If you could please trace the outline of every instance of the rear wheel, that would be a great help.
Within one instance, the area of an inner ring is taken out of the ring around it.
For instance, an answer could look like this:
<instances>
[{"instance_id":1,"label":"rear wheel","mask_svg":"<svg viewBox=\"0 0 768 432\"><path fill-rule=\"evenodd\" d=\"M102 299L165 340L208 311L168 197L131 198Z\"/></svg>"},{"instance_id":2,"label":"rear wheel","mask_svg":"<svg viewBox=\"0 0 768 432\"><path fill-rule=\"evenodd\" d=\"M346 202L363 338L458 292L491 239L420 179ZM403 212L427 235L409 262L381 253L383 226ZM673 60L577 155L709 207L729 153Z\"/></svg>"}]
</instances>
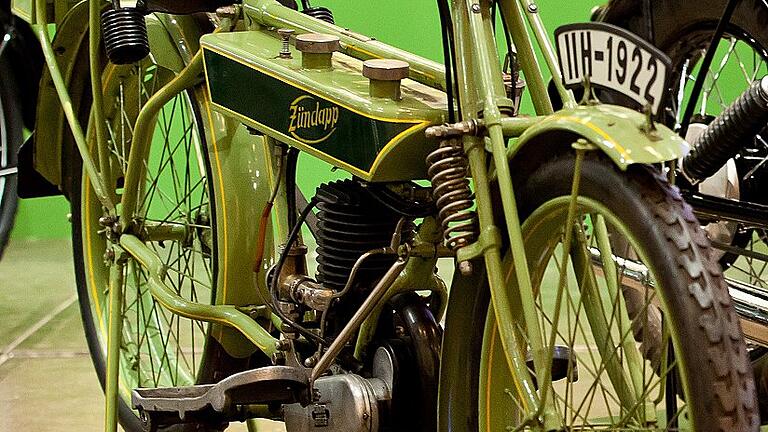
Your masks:
<instances>
[{"instance_id":1,"label":"rear wheel","mask_svg":"<svg viewBox=\"0 0 768 432\"><path fill-rule=\"evenodd\" d=\"M700 72L700 65L713 36L719 20L727 4L728 0L706 0L694 2L682 0L652 1L652 20L654 31L654 43L672 59L671 92L665 104L665 123L672 128L679 128L685 109L690 105L694 107L692 122L701 128L718 115L755 81L768 74L768 8L764 2L756 0L743 0L737 5L731 20L718 44L714 59L705 80L701 95L697 100L691 100L691 90ZM768 295L768 244L766 240L766 225L758 226L722 220L713 217L705 221L705 229L718 250L718 257L725 271L726 278L732 286L747 284L747 293L756 289L759 295ZM765 189L768 185L768 127L744 145L743 150L720 171L697 187L702 194L768 205ZM626 9L624 14L609 14L610 21L641 35L646 35L647 20L639 7ZM762 327L746 322L745 330L747 337L764 344L768 343L768 336Z\"/></svg>"},{"instance_id":2,"label":"rear wheel","mask_svg":"<svg viewBox=\"0 0 768 432\"><path fill-rule=\"evenodd\" d=\"M137 215L137 235L142 235L160 225L177 234L162 241L145 240L166 265L168 276L166 280L180 296L192 301L209 304L215 301L216 262L215 225L213 190L208 180L211 174L204 132L207 126L202 119L195 88L176 96L163 107L156 119L151 150L146 163L146 177L140 184ZM220 380L226 375L226 368L238 365L209 334L209 324L180 317L164 309L150 294L146 270L130 257L124 267L122 318L122 339L120 349L119 411L121 424L128 431L142 430L136 413L130 409L130 391L135 388L183 386ZM106 365L109 267L105 263L105 252L110 245L98 220L104 213L85 173L75 177L73 192L73 241L80 306L87 339L96 370L103 384ZM108 181L119 201L126 172L134 122L143 104L175 75L148 60L128 66L107 65L103 74L104 101L111 175ZM96 155L95 130L90 124L88 136L92 154Z\"/></svg>"},{"instance_id":3,"label":"rear wheel","mask_svg":"<svg viewBox=\"0 0 768 432\"><path fill-rule=\"evenodd\" d=\"M741 332L722 277L707 240L691 210L662 178L646 167L631 167L625 174L603 158L592 155L584 160L575 223L566 223L574 165L573 155L563 155L547 162L517 185L524 219L523 234L532 277L539 328L553 362L551 383L545 381L545 370L538 370L529 362L540 396L547 385L555 419L566 430L620 430L755 431L758 425L753 382ZM547 430L526 416L524 389L509 371L493 308L474 308L472 322L484 322L483 337L467 341L482 355L470 357L470 373L477 377L474 409L478 419L477 430ZM518 328L520 345L513 348L529 359L533 357L529 342L532 329ZM506 257L504 278L510 293L518 291L511 257ZM572 230L573 240L569 254L563 255L565 228ZM610 250L614 243L622 243L621 250ZM619 235L623 242L609 241ZM638 257L631 261L619 257Z\"/></svg>"},{"instance_id":4,"label":"rear wheel","mask_svg":"<svg viewBox=\"0 0 768 432\"><path fill-rule=\"evenodd\" d=\"M23 122L20 107L19 90L14 80L14 75L9 65L0 56L0 258L1 258L12 228L17 206L17 176L16 172L18 151L23 139Z\"/></svg>"}]
</instances>

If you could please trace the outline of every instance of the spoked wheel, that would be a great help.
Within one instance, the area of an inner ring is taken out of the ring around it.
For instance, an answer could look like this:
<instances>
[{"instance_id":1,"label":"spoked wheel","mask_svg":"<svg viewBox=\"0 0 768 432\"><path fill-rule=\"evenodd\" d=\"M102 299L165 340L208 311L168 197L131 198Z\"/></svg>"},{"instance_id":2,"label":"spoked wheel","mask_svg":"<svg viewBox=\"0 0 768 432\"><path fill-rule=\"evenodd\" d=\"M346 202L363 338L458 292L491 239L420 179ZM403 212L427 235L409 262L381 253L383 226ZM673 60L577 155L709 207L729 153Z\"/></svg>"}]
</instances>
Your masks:
<instances>
[{"instance_id":1,"label":"spoked wheel","mask_svg":"<svg viewBox=\"0 0 768 432\"><path fill-rule=\"evenodd\" d=\"M471 366L478 379L476 405L480 430L653 431L755 431L759 424L745 346L724 281L705 236L692 212L674 189L648 167L631 167L625 174L599 155L588 155L583 161L580 191L574 220L567 222L575 156L562 155L544 164L518 186L524 221L523 234L533 284L538 328L517 327L519 346L512 348L527 360L536 388L525 388L510 372L492 306L486 309L483 337L473 345L483 353ZM550 416L532 416L523 392L531 392L550 401ZM546 344L543 356L553 367L538 369L530 359L536 356L530 344L534 330ZM512 259L507 256L505 278L510 294L518 291ZM572 242L566 246L566 230L570 230ZM611 241L619 235L622 242Z\"/></svg>"},{"instance_id":2,"label":"spoked wheel","mask_svg":"<svg viewBox=\"0 0 768 432\"><path fill-rule=\"evenodd\" d=\"M672 59L672 90L665 104L665 121L671 128L679 128L686 108L692 105L694 117L691 122L705 124L719 114L755 81L768 74L768 29L765 25L768 9L763 1L751 0L741 1L736 7L731 21L720 40L711 66L706 75L701 95L697 100L691 100L691 91L697 78L701 73L701 64L718 22L728 2L724 0L705 0L700 2L676 1L652 1L652 11L656 45ZM752 226L729 221L713 219L706 221L705 229L719 251L717 255L730 284L751 290L768 290L768 250L765 226ZM749 202L768 204L765 188L768 184L768 124L766 129L744 144L743 150L729 164L700 186L702 193ZM645 34L647 20L638 9L624 17L617 18L615 23L639 34ZM748 337L767 344L768 339L754 332L755 326L745 326Z\"/></svg>"},{"instance_id":3,"label":"spoked wheel","mask_svg":"<svg viewBox=\"0 0 768 432\"><path fill-rule=\"evenodd\" d=\"M213 190L208 180L211 172L205 141L205 125L199 113L199 102L193 89L178 95L165 105L157 117L150 154L145 163L146 175L140 186L135 232L162 258L168 273L166 280L180 296L195 302L210 303L215 301L216 255ZM123 272L122 339L120 343L120 420L126 430L141 431L139 419L130 408L130 393L133 388L185 386L222 379L216 373L228 359L216 341L210 336L207 323L181 318L165 309L152 298L147 281L147 271L135 260L126 257ZM87 177L84 173L73 188L73 240L80 306L91 355L100 378L104 382L107 342L109 268L105 263L105 253L110 244L98 219L104 214ZM138 65L122 66L108 65L104 71L105 127L111 165L110 183L119 202L128 162L134 122L142 105L174 75L147 60ZM92 154L96 154L95 129L91 123L88 135Z\"/></svg>"},{"instance_id":4,"label":"spoked wheel","mask_svg":"<svg viewBox=\"0 0 768 432\"><path fill-rule=\"evenodd\" d=\"M18 89L13 79L14 75L6 62L0 57L0 256L1 258L12 228L17 206L17 153L22 141L23 125Z\"/></svg>"}]
</instances>

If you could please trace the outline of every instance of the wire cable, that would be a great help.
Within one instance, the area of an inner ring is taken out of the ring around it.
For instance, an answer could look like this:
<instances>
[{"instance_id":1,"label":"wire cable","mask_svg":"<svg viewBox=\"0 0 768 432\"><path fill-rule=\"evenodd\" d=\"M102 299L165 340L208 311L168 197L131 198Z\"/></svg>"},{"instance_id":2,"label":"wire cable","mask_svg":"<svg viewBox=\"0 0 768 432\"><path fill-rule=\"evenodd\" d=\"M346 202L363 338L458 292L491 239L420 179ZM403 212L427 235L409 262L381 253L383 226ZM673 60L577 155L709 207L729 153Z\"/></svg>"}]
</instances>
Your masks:
<instances>
[{"instance_id":1,"label":"wire cable","mask_svg":"<svg viewBox=\"0 0 768 432\"><path fill-rule=\"evenodd\" d=\"M456 90L453 77L457 77L457 70L453 55L455 52L455 47L452 21L448 4L446 0L437 0L439 14L441 26L443 52L446 80L446 91L448 106L448 121L452 123L456 122L456 110L454 102L455 95L457 106L461 106L459 93ZM461 118L461 112L458 110L459 118Z\"/></svg>"},{"instance_id":2,"label":"wire cable","mask_svg":"<svg viewBox=\"0 0 768 432\"><path fill-rule=\"evenodd\" d=\"M270 286L270 293L272 297L272 302L273 310L281 319L285 323L296 330L304 337L318 344L329 344L323 338L311 332L291 319L280 310L278 302L277 293L279 276L290 251L291 247L296 240L303 224L307 216L317 204L317 199L313 198L299 216L297 223L294 225L289 235L283 250L275 267Z\"/></svg>"}]
</instances>

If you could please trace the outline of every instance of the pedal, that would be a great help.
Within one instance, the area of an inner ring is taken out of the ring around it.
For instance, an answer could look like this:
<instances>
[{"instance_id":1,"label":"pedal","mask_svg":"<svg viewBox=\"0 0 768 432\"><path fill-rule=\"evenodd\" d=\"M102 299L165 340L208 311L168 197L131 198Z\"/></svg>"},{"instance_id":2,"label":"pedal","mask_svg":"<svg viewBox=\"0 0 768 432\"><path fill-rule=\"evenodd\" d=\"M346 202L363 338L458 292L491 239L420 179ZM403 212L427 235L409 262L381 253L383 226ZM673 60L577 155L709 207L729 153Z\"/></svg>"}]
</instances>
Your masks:
<instances>
[{"instance_id":1,"label":"pedal","mask_svg":"<svg viewBox=\"0 0 768 432\"><path fill-rule=\"evenodd\" d=\"M154 431L160 428L180 423L203 422L213 428L223 429L230 421L241 421L246 419L246 411L244 407L248 405L272 403L293 403L308 400L308 379L304 372L295 368L284 366L270 366L234 374L216 384L208 384L183 387L155 388L140 388L132 391L132 406L138 410L145 430Z\"/></svg>"},{"instance_id":2,"label":"pedal","mask_svg":"<svg viewBox=\"0 0 768 432\"><path fill-rule=\"evenodd\" d=\"M578 381L578 367L575 354L572 349L566 346L555 346L553 355L551 371L551 380L554 382L567 378L569 382L574 382ZM532 373L535 369L532 354L529 350L526 356L526 364L533 376L534 384L538 387L535 374Z\"/></svg>"}]
</instances>

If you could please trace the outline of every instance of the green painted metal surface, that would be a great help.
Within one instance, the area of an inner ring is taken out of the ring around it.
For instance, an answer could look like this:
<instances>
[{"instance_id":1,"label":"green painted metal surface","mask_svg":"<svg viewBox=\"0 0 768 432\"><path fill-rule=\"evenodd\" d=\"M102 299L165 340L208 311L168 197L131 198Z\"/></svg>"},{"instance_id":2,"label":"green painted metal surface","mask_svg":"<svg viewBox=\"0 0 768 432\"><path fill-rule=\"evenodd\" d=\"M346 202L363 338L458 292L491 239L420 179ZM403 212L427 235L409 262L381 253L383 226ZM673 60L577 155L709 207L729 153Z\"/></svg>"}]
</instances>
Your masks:
<instances>
[{"instance_id":1,"label":"green painted metal surface","mask_svg":"<svg viewBox=\"0 0 768 432\"><path fill-rule=\"evenodd\" d=\"M61 106L50 72L44 67L38 98L37 111L37 118L46 119L46 127L38 127L35 131L35 137L36 143L34 157L35 168L52 184L61 185L62 179L61 157L65 141L71 140L68 134L64 111ZM88 17L88 6L85 2L74 7L61 23L57 27L57 31L53 41L53 51L59 53L55 58L59 65L64 81L71 92L70 96L74 105L73 109L78 113L82 98L84 87L81 82L73 81L72 77L88 73L86 61L78 60L78 55L81 49L87 49L86 39L87 35L82 29L87 27Z\"/></svg>"},{"instance_id":2,"label":"green painted metal surface","mask_svg":"<svg viewBox=\"0 0 768 432\"><path fill-rule=\"evenodd\" d=\"M614 161L622 170L635 163L647 164L675 160L686 154L690 146L685 141L663 125L656 125L656 130L651 134L644 132L647 123L644 115L626 108L610 105L593 105L591 106L580 106L573 109L562 110L526 130L514 144L509 147L508 156L511 160L526 144L533 143L545 145L552 133L564 133L583 138L596 145Z\"/></svg>"},{"instance_id":3,"label":"green painted metal surface","mask_svg":"<svg viewBox=\"0 0 768 432\"><path fill-rule=\"evenodd\" d=\"M26 22L31 23L33 22L34 12L34 0L12 0L11 3L12 12L26 21Z\"/></svg>"},{"instance_id":4,"label":"green painted metal surface","mask_svg":"<svg viewBox=\"0 0 768 432\"><path fill-rule=\"evenodd\" d=\"M247 124L281 141L297 147L367 180L398 180L424 178L426 166L424 162L427 153L435 148L436 142L425 139L423 132L428 125L444 122L446 106L444 93L410 80L405 80L402 85L403 99L398 101L369 97L368 80L361 75L362 62L341 53L334 54L333 70L311 70L302 68L300 52L293 50L291 59L276 58L281 45L274 32L249 31L209 35L202 38L208 84L212 102L218 110L235 116ZM249 82L249 92L242 92L242 82Z\"/></svg>"},{"instance_id":5,"label":"green painted metal surface","mask_svg":"<svg viewBox=\"0 0 768 432\"><path fill-rule=\"evenodd\" d=\"M153 297L165 307L174 313L182 316L207 322L213 322L236 328L261 350L268 355L272 355L277 351L276 340L262 327L254 320L234 306L230 305L205 305L189 301L182 298L165 282L166 276L166 267L153 251L135 236L123 235L120 239L120 245L140 262L142 266L148 270L148 278Z\"/></svg>"}]
</instances>

